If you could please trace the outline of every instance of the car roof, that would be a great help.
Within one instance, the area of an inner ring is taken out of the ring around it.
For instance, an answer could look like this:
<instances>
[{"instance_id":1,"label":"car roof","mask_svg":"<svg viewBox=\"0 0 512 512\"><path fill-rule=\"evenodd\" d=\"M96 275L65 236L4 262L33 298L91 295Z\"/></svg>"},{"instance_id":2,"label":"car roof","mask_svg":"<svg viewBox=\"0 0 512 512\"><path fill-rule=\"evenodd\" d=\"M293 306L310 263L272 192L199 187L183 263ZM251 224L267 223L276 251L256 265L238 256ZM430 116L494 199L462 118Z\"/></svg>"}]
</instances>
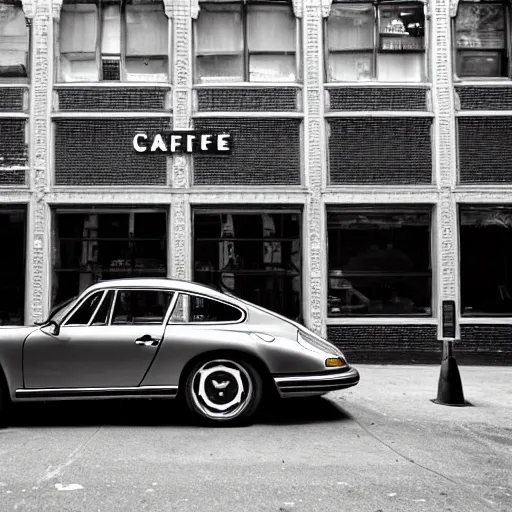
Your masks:
<instances>
[{"instance_id":1,"label":"car roof","mask_svg":"<svg viewBox=\"0 0 512 512\"><path fill-rule=\"evenodd\" d=\"M165 278L140 278L124 278L101 281L89 287L86 292L89 292L97 290L112 289L123 287L136 288L162 288L200 294L207 294L213 297L224 299L231 297L210 286L204 285L190 281L184 280Z\"/></svg>"}]
</instances>

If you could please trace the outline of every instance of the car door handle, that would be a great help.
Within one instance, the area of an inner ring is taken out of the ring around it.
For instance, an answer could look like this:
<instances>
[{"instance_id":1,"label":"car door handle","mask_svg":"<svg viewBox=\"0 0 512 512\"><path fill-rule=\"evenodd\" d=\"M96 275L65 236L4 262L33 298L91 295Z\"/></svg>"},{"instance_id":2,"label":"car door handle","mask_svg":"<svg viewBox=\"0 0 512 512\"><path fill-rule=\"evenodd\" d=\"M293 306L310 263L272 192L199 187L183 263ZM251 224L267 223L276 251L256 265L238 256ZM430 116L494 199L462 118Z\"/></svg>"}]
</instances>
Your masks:
<instances>
[{"instance_id":1,"label":"car door handle","mask_svg":"<svg viewBox=\"0 0 512 512\"><path fill-rule=\"evenodd\" d=\"M153 346L158 344L159 343L159 339L152 338L150 335L145 335L135 340L135 344L140 345Z\"/></svg>"}]
</instances>

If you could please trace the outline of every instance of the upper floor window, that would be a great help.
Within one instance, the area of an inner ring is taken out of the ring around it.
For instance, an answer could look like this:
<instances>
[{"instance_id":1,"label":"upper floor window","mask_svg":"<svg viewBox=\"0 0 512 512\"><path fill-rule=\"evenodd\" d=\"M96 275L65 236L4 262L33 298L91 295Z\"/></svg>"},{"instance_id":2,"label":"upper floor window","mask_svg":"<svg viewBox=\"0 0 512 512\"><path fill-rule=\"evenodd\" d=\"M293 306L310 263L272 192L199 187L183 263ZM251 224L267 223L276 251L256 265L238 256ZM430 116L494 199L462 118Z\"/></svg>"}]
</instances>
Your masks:
<instances>
[{"instance_id":1,"label":"upper floor window","mask_svg":"<svg viewBox=\"0 0 512 512\"><path fill-rule=\"evenodd\" d=\"M371 80L397 82L420 82L426 80L425 23L425 13L424 4L419 2L402 2L374 0L374 2L347 2L340 0L332 6L331 13L326 23L327 80L332 82L345 81L360 81Z\"/></svg>"},{"instance_id":2,"label":"upper floor window","mask_svg":"<svg viewBox=\"0 0 512 512\"><path fill-rule=\"evenodd\" d=\"M169 73L168 20L161 0L101 0L96 3L65 2L61 11L59 45L59 80L65 82L123 81L146 82L164 82L168 80Z\"/></svg>"},{"instance_id":3,"label":"upper floor window","mask_svg":"<svg viewBox=\"0 0 512 512\"><path fill-rule=\"evenodd\" d=\"M508 51L509 43L507 36L507 24L506 20L509 14L507 6L504 1L485 1L477 3L473 2L460 2L455 20L455 39L456 67L457 75L462 78L471 77L505 77L510 76L510 68Z\"/></svg>"},{"instance_id":4,"label":"upper floor window","mask_svg":"<svg viewBox=\"0 0 512 512\"><path fill-rule=\"evenodd\" d=\"M0 3L0 81L8 81L14 78L23 78L28 76L29 58L29 31L24 13L21 4L6 4Z\"/></svg>"},{"instance_id":5,"label":"upper floor window","mask_svg":"<svg viewBox=\"0 0 512 512\"><path fill-rule=\"evenodd\" d=\"M230 2L221 0L216 2L201 3L201 9L195 25L195 74L197 82L293 82L297 80L298 73L297 46L297 21L293 12L291 2L278 0L253 2L246 0Z\"/></svg>"}]
</instances>

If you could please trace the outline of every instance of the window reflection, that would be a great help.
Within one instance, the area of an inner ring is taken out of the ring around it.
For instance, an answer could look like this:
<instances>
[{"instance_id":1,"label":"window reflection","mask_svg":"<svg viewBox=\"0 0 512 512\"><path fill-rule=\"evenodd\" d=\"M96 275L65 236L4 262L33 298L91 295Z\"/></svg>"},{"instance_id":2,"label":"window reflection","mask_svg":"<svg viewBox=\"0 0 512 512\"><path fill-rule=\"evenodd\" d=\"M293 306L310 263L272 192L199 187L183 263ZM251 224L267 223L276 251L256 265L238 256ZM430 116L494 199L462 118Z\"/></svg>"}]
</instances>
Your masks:
<instances>
[{"instance_id":1,"label":"window reflection","mask_svg":"<svg viewBox=\"0 0 512 512\"><path fill-rule=\"evenodd\" d=\"M353 209L333 208L328 213L329 274L328 315L332 317L358 315L431 315L430 211L426 209L411 208L375 209L361 207Z\"/></svg>"},{"instance_id":2,"label":"window reflection","mask_svg":"<svg viewBox=\"0 0 512 512\"><path fill-rule=\"evenodd\" d=\"M300 236L300 213L256 212L202 211L194 212L194 280L233 294L294 319L301 319L301 259Z\"/></svg>"},{"instance_id":3,"label":"window reflection","mask_svg":"<svg viewBox=\"0 0 512 512\"><path fill-rule=\"evenodd\" d=\"M512 315L512 206L468 206L460 207L460 224L461 290L462 314L467 316Z\"/></svg>"},{"instance_id":4,"label":"window reflection","mask_svg":"<svg viewBox=\"0 0 512 512\"><path fill-rule=\"evenodd\" d=\"M97 213L92 211L83 213L63 212L56 212L54 222L53 267L53 284L52 303L55 304L80 293L97 281L127 277L167 277L167 228L166 213L162 211L144 212L107 212Z\"/></svg>"}]
</instances>

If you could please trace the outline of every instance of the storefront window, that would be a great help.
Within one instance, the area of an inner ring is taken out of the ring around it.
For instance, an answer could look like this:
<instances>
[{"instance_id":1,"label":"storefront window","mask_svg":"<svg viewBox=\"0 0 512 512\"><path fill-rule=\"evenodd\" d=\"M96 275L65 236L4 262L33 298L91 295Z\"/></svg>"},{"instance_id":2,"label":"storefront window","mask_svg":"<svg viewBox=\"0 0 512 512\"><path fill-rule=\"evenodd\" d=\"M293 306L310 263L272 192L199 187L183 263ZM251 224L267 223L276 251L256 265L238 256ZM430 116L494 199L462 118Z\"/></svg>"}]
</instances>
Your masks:
<instances>
[{"instance_id":1,"label":"storefront window","mask_svg":"<svg viewBox=\"0 0 512 512\"><path fill-rule=\"evenodd\" d=\"M194 280L217 288L281 314L292 319L301 320L301 248L300 244L301 222L301 212L268 211L262 212L195 210L194 215Z\"/></svg>"},{"instance_id":2,"label":"storefront window","mask_svg":"<svg viewBox=\"0 0 512 512\"><path fill-rule=\"evenodd\" d=\"M335 317L364 315L369 316L399 316L403 315L428 316L432 315L430 228L430 209L392 207L375 209L367 207L353 208L337 208L328 209L328 256L329 260L328 316Z\"/></svg>"},{"instance_id":3,"label":"storefront window","mask_svg":"<svg viewBox=\"0 0 512 512\"><path fill-rule=\"evenodd\" d=\"M165 211L111 211L65 212L56 211L54 218L53 272L53 284L52 303L56 304L78 294L97 281L127 277L167 277L167 223Z\"/></svg>"},{"instance_id":4,"label":"storefront window","mask_svg":"<svg viewBox=\"0 0 512 512\"><path fill-rule=\"evenodd\" d=\"M22 325L24 321L25 277L25 231L26 213L24 209L11 209L7 210L0 210L0 233L3 249L0 253L0 278L2 285L2 292L0 296L0 325Z\"/></svg>"},{"instance_id":5,"label":"storefront window","mask_svg":"<svg viewBox=\"0 0 512 512\"><path fill-rule=\"evenodd\" d=\"M460 247L461 311L464 316L475 316L512 315L512 205L504 206L468 206L460 206Z\"/></svg>"}]
</instances>

